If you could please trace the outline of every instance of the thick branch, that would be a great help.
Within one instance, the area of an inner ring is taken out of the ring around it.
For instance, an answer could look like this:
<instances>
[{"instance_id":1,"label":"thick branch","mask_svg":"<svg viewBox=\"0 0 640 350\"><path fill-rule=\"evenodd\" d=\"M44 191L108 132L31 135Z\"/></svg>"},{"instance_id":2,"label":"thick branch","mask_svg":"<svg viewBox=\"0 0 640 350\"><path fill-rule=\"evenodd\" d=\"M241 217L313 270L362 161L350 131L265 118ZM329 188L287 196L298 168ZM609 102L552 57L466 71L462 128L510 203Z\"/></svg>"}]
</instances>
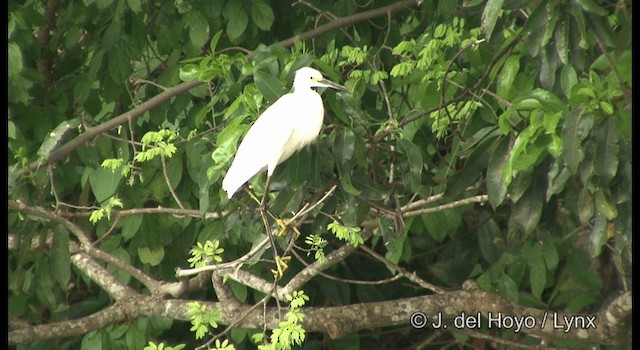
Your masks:
<instances>
[{"instance_id":1,"label":"thick branch","mask_svg":"<svg viewBox=\"0 0 640 350\"><path fill-rule=\"evenodd\" d=\"M146 101L134 108L102 124L88 129L71 141L50 153L46 160L40 161L36 161L30 164L29 168L34 171L40 166L49 164L63 157L90 140L101 134L118 126L136 118L155 107L167 101L171 98L203 83L199 81L190 81L167 89L161 93Z\"/></svg>"},{"instance_id":2,"label":"thick branch","mask_svg":"<svg viewBox=\"0 0 640 350\"><path fill-rule=\"evenodd\" d=\"M275 44L276 45L284 47L290 47L297 41L304 41L318 36L330 31L382 16L386 16L395 12L408 8L412 8L420 5L421 0L404 0L387 6L363 12L347 17L337 19L317 28L281 41Z\"/></svg>"},{"instance_id":3,"label":"thick branch","mask_svg":"<svg viewBox=\"0 0 640 350\"><path fill-rule=\"evenodd\" d=\"M613 301L610 306L593 315L582 314L578 315L561 312L522 307L497 295L477 289L472 282L467 289L432 295L377 302L364 303L331 307L306 307L302 309L305 315L303 326L307 332L323 332L334 338L342 337L359 330L388 326L410 324L411 316L420 311L428 318L425 326L431 328L442 320L441 330L471 330L482 331L470 323L455 325L454 320L461 320L463 313L467 320L477 319L483 327L491 327L490 330L509 330L554 340L574 340L611 345L629 344L631 339L629 321L631 314L631 291L623 294ZM176 320L189 320L186 314L187 304L192 300L157 300L153 298L140 298L120 302L95 314L76 320L53 323L9 331L9 344L13 345L46 339L80 335L120 322L129 322L139 317L164 317ZM268 329L273 329L278 326L277 307L267 307L265 316L261 307L253 310L239 323L238 327L261 329L266 319ZM251 306L243 304L198 301L203 305L221 310L222 324L231 324L250 310ZM524 321L518 330L516 322L508 322L516 319ZM576 321L590 319L594 324ZM567 328L570 320L574 322L571 329ZM611 318L615 313L615 320Z\"/></svg>"}]
</instances>

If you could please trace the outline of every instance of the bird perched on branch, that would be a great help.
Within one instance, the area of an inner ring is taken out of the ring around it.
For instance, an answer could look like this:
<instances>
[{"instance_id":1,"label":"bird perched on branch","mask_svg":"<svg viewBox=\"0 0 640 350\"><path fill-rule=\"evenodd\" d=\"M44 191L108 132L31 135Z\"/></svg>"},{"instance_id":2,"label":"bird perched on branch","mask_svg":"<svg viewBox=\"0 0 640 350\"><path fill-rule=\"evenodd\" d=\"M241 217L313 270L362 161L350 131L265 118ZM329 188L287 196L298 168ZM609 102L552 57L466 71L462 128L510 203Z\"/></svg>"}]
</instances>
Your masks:
<instances>
[{"instance_id":1,"label":"bird perched on branch","mask_svg":"<svg viewBox=\"0 0 640 350\"><path fill-rule=\"evenodd\" d=\"M346 90L345 87L325 79L319 71L309 67L303 67L296 71L292 91L282 96L262 113L246 134L239 146L232 164L222 182L222 188L227 192L229 200L239 188L257 173L267 170L267 179L261 205L264 206L271 178L277 166L298 151L316 139L321 129L324 115L324 109L321 96L311 88L318 87L332 88L338 90Z\"/></svg>"}]
</instances>

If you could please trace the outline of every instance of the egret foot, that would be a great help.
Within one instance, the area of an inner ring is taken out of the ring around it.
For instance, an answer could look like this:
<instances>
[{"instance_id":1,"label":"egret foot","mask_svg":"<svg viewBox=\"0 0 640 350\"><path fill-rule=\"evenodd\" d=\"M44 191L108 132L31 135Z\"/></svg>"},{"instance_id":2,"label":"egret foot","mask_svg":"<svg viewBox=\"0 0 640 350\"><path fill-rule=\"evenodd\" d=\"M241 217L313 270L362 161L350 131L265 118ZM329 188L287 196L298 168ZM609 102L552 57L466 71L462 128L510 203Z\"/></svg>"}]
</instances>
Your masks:
<instances>
[{"instance_id":1,"label":"egret foot","mask_svg":"<svg viewBox=\"0 0 640 350\"><path fill-rule=\"evenodd\" d=\"M278 236L282 236L286 234L286 233L289 229L293 230L296 235L296 240L301 234L296 224L292 225L293 221L291 220L275 218L276 224L278 225L279 229L277 234Z\"/></svg>"},{"instance_id":2,"label":"egret foot","mask_svg":"<svg viewBox=\"0 0 640 350\"><path fill-rule=\"evenodd\" d=\"M288 263L290 262L291 258L290 256L283 256L282 258L278 257L276 257L276 270L271 269L271 271L276 279L280 279L281 278L288 267Z\"/></svg>"}]
</instances>

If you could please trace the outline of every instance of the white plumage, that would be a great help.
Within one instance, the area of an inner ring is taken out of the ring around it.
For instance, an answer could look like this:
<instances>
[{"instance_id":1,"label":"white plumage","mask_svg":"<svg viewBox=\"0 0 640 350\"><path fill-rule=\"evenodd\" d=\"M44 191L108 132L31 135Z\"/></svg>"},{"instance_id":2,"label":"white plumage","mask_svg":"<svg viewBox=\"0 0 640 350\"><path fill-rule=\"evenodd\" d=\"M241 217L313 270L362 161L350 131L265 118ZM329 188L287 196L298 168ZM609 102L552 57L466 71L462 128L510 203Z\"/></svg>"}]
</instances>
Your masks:
<instances>
[{"instance_id":1,"label":"white plumage","mask_svg":"<svg viewBox=\"0 0 640 350\"><path fill-rule=\"evenodd\" d=\"M309 67L304 67L296 71L292 92L282 96L262 113L246 134L239 146L234 159L222 183L222 188L227 192L229 199L245 183L257 173L267 170L267 179L271 178L277 165L283 162L296 152L316 139L321 129L324 115L324 108L320 95L311 87L328 87L346 91L344 87L325 79L319 71Z\"/></svg>"}]
</instances>

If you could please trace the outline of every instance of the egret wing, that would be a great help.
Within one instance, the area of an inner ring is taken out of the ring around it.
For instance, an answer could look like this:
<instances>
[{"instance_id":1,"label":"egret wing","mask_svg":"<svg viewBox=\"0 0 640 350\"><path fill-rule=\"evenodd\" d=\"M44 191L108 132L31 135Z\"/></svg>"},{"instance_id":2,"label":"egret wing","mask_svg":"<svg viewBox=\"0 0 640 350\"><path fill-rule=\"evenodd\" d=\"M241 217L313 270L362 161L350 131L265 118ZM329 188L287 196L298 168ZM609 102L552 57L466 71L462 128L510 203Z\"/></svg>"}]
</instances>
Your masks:
<instances>
[{"instance_id":1,"label":"egret wing","mask_svg":"<svg viewBox=\"0 0 640 350\"><path fill-rule=\"evenodd\" d=\"M294 125L291 121L292 114L296 112L290 108L292 95L288 94L283 96L263 112L245 135L239 146L232 164L225 177L222 186L230 198L237 190L241 186L257 173L264 170L272 163L274 167L279 163L283 150L294 130Z\"/></svg>"}]
</instances>

